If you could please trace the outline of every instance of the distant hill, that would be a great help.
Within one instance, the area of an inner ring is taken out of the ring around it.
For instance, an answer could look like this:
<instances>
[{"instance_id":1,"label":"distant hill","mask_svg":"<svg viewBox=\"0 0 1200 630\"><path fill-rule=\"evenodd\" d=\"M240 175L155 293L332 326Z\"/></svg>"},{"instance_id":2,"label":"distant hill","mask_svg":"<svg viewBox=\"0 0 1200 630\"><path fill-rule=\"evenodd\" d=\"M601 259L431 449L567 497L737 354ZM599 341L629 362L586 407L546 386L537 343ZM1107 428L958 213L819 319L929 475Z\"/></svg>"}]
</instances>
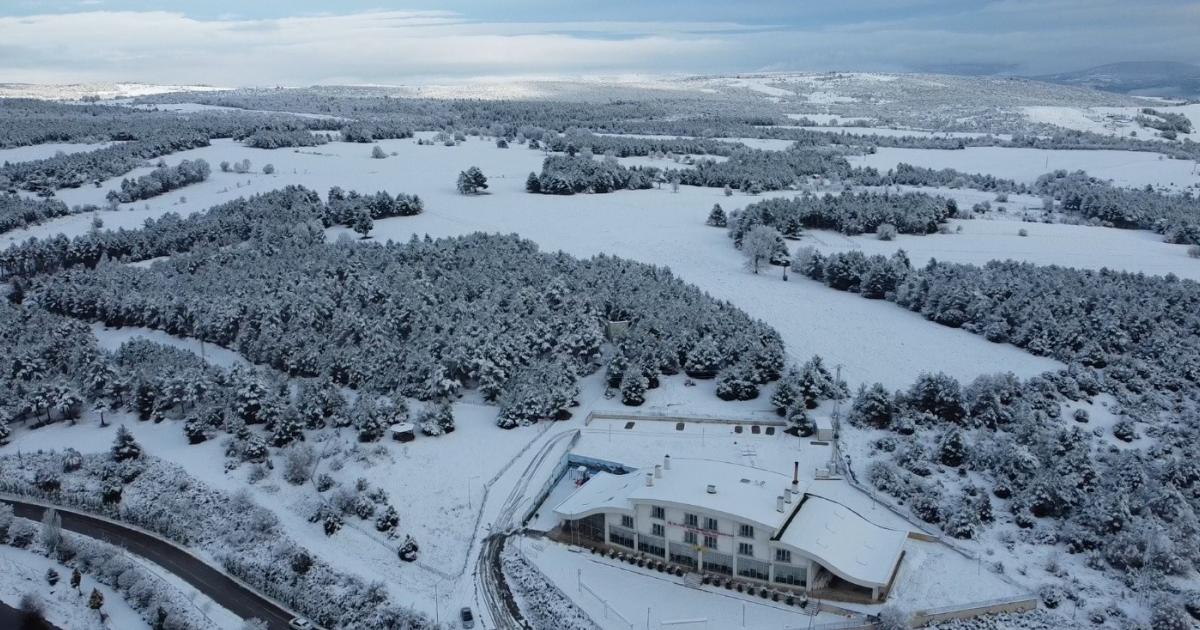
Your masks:
<instances>
[{"instance_id":1,"label":"distant hill","mask_svg":"<svg viewBox=\"0 0 1200 630\"><path fill-rule=\"evenodd\" d=\"M1200 98L1200 66L1176 62L1124 62L1098 66L1076 71L1031 77L1036 80L1067 85L1093 88L1113 92L1137 95L1194 98Z\"/></svg>"}]
</instances>

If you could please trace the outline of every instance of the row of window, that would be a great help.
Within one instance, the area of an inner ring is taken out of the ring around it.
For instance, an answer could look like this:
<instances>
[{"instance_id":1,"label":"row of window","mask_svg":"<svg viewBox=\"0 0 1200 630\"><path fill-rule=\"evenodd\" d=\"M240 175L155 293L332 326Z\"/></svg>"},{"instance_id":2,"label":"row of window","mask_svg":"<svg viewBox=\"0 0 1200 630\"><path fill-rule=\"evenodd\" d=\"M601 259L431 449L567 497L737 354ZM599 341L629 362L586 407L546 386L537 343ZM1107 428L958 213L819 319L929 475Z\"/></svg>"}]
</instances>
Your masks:
<instances>
[{"instance_id":1,"label":"row of window","mask_svg":"<svg viewBox=\"0 0 1200 630\"><path fill-rule=\"evenodd\" d=\"M739 524L738 529L738 536L745 538L753 538L755 535L755 529L752 525L744 524ZM686 526L695 528L699 528L699 519L698 515L690 513L685 513L684 521ZM703 529L714 531L719 531L718 523L717 519L710 517L705 517ZM651 506L651 517L660 520L665 520L665 509L661 506ZM622 522L627 527L633 527L633 518L630 516L622 516Z\"/></svg>"},{"instance_id":2,"label":"row of window","mask_svg":"<svg viewBox=\"0 0 1200 630\"><path fill-rule=\"evenodd\" d=\"M775 558L777 562L791 563L791 551L786 549L775 549ZM738 555L753 557L754 552L752 543L738 542ZM742 524L739 528L739 537L753 538L754 534L753 526ZM709 549L717 549L717 537L712 535L704 535L703 546ZM660 523L652 523L652 535L665 538L665 525ZM698 537L695 531L688 530L684 532L684 542L693 545L697 544ZM624 528L634 529L634 517L627 515L622 515L621 521ZM685 514L685 524L694 527L698 519L695 514ZM716 531L716 519L706 518L705 529ZM652 514L657 514L656 518L661 518L664 509L659 506L652 506Z\"/></svg>"}]
</instances>

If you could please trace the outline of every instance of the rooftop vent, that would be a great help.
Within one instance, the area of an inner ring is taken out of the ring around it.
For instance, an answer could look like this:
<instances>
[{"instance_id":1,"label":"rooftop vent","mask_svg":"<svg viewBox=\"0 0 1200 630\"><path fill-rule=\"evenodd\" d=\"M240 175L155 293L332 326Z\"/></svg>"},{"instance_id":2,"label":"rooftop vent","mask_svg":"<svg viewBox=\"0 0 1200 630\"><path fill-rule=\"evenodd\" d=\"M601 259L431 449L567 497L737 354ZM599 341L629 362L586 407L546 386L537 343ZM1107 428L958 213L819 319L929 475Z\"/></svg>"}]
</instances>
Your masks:
<instances>
[{"instance_id":1,"label":"rooftop vent","mask_svg":"<svg viewBox=\"0 0 1200 630\"><path fill-rule=\"evenodd\" d=\"M785 501L783 496L777 496L777 501L776 510L781 513L785 511L784 505Z\"/></svg>"},{"instance_id":2,"label":"rooftop vent","mask_svg":"<svg viewBox=\"0 0 1200 630\"><path fill-rule=\"evenodd\" d=\"M710 485L707 485L706 492L709 494L716 494L717 490L716 491L716 486L712 484L708 484Z\"/></svg>"},{"instance_id":3,"label":"rooftop vent","mask_svg":"<svg viewBox=\"0 0 1200 630\"><path fill-rule=\"evenodd\" d=\"M655 465L654 472L654 478L662 478L663 474L663 465Z\"/></svg>"},{"instance_id":4,"label":"rooftop vent","mask_svg":"<svg viewBox=\"0 0 1200 630\"><path fill-rule=\"evenodd\" d=\"M654 485L654 477L653 473L646 473L645 484L648 488Z\"/></svg>"},{"instance_id":5,"label":"rooftop vent","mask_svg":"<svg viewBox=\"0 0 1200 630\"><path fill-rule=\"evenodd\" d=\"M664 459L663 468L667 470L671 469L671 458L669 454L668 454L664 456Z\"/></svg>"}]
</instances>

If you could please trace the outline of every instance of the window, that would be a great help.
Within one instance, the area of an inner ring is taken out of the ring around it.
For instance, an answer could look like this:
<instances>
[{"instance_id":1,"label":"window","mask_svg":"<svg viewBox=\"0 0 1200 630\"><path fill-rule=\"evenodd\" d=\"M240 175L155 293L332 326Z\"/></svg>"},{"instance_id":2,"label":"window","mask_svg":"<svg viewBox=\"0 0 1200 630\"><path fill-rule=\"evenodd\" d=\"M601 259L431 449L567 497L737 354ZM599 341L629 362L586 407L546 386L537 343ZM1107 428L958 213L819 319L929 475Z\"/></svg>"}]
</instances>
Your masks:
<instances>
[{"instance_id":1,"label":"window","mask_svg":"<svg viewBox=\"0 0 1200 630\"><path fill-rule=\"evenodd\" d=\"M665 535L665 529L663 525L659 523L653 523L652 526L652 535L661 537Z\"/></svg>"},{"instance_id":2,"label":"window","mask_svg":"<svg viewBox=\"0 0 1200 630\"><path fill-rule=\"evenodd\" d=\"M776 562L791 563L791 551L786 549L775 549L775 558Z\"/></svg>"},{"instance_id":3,"label":"window","mask_svg":"<svg viewBox=\"0 0 1200 630\"><path fill-rule=\"evenodd\" d=\"M704 547L711 549L717 549L717 536L706 535L704 538Z\"/></svg>"},{"instance_id":4,"label":"window","mask_svg":"<svg viewBox=\"0 0 1200 630\"><path fill-rule=\"evenodd\" d=\"M693 545L697 544L697 534L693 531L684 531L684 542L688 544Z\"/></svg>"},{"instance_id":5,"label":"window","mask_svg":"<svg viewBox=\"0 0 1200 630\"><path fill-rule=\"evenodd\" d=\"M706 517L705 522L704 529L714 531L718 531L718 526L716 518Z\"/></svg>"},{"instance_id":6,"label":"window","mask_svg":"<svg viewBox=\"0 0 1200 630\"><path fill-rule=\"evenodd\" d=\"M651 514L652 518L659 519L665 519L665 511L663 507L659 506L652 506L651 510Z\"/></svg>"},{"instance_id":7,"label":"window","mask_svg":"<svg viewBox=\"0 0 1200 630\"><path fill-rule=\"evenodd\" d=\"M754 527L750 525L745 524L741 524L739 527L739 536L745 538L754 538Z\"/></svg>"},{"instance_id":8,"label":"window","mask_svg":"<svg viewBox=\"0 0 1200 630\"><path fill-rule=\"evenodd\" d=\"M634 528L634 520L632 516L626 515L621 515L621 523L623 527L628 528Z\"/></svg>"},{"instance_id":9,"label":"window","mask_svg":"<svg viewBox=\"0 0 1200 630\"><path fill-rule=\"evenodd\" d=\"M690 527L698 527L698 519L697 515L693 514L685 514L685 524Z\"/></svg>"},{"instance_id":10,"label":"window","mask_svg":"<svg viewBox=\"0 0 1200 630\"><path fill-rule=\"evenodd\" d=\"M743 542L738 544L738 554L745 556L754 556L753 545L750 543L745 543Z\"/></svg>"}]
</instances>

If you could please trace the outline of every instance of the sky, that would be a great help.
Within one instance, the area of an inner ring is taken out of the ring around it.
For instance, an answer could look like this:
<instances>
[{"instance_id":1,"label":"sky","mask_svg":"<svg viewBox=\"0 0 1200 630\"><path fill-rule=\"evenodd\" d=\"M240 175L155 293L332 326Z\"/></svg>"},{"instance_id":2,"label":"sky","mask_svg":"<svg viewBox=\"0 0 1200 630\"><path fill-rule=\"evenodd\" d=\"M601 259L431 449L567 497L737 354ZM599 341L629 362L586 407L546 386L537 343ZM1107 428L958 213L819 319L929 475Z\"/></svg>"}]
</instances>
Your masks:
<instances>
[{"instance_id":1,"label":"sky","mask_svg":"<svg viewBox=\"0 0 1200 630\"><path fill-rule=\"evenodd\" d=\"M1200 0L663 0L465 0L435 1L339 0L0 0L0 82L58 83L121 82L221 85L414 84L453 80L782 71L940 71L1036 75L1122 61L1200 61Z\"/></svg>"}]
</instances>

